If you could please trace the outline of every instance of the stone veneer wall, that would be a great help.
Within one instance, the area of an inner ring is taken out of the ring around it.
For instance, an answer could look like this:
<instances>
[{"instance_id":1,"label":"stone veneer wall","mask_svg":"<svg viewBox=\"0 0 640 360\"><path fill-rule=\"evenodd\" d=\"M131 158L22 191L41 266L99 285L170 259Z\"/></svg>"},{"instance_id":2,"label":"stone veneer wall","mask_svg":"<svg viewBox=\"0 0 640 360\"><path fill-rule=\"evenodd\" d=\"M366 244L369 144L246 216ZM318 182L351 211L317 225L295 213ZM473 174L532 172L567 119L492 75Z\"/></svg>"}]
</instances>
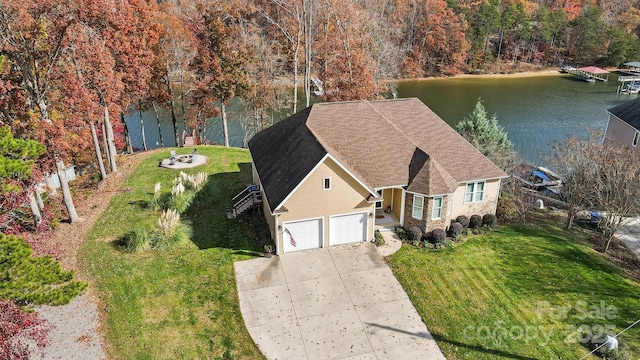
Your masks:
<instances>
[{"instance_id":1,"label":"stone veneer wall","mask_svg":"<svg viewBox=\"0 0 640 360\"><path fill-rule=\"evenodd\" d=\"M406 193L404 215L404 226L406 229L410 228L414 226L418 226L425 233L426 226L426 222L423 220L419 220L412 217L413 198L414 194ZM423 208L423 217L426 213L424 210ZM427 202L425 198L425 203Z\"/></svg>"},{"instance_id":2,"label":"stone veneer wall","mask_svg":"<svg viewBox=\"0 0 640 360\"><path fill-rule=\"evenodd\" d=\"M445 230L449 223L448 214L449 214L450 196L443 196L443 205L441 218L437 220L433 220L431 219L433 203L433 198L425 197L423 212L423 219L419 220L412 217L413 199L413 194L407 193L405 201L405 210L404 227L408 229L409 227L417 226L425 233L437 228Z\"/></svg>"},{"instance_id":3,"label":"stone veneer wall","mask_svg":"<svg viewBox=\"0 0 640 360\"><path fill-rule=\"evenodd\" d=\"M446 229L449 223L448 215L449 213L449 202L450 196L443 196L441 218L436 220L431 220L434 198L425 198L425 209L429 209L424 215L425 215L427 231L433 230L437 228L442 229L446 231Z\"/></svg>"}]
</instances>

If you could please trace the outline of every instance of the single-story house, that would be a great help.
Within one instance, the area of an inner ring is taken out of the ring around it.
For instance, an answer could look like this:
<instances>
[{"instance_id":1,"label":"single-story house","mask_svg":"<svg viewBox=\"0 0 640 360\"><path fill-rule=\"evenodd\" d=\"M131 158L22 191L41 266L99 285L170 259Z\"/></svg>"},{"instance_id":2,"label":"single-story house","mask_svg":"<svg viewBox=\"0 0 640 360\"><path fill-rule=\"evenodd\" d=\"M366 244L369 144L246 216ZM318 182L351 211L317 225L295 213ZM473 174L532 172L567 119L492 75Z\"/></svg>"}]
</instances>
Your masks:
<instances>
[{"instance_id":1,"label":"single-story house","mask_svg":"<svg viewBox=\"0 0 640 360\"><path fill-rule=\"evenodd\" d=\"M608 110L609 118L605 134L605 143L609 143L621 145L627 145L631 147L637 148L640 142L640 98L623 103Z\"/></svg>"},{"instance_id":2,"label":"single-story house","mask_svg":"<svg viewBox=\"0 0 640 360\"><path fill-rule=\"evenodd\" d=\"M501 179L508 176L476 149L417 98L391 100L335 102L315 104L260 132L249 143L253 169L253 179L261 192L263 210L278 254L294 251L371 240L376 228L392 228L398 224L406 227L417 226L424 232L437 228L445 229L458 215L495 214Z\"/></svg>"}]
</instances>

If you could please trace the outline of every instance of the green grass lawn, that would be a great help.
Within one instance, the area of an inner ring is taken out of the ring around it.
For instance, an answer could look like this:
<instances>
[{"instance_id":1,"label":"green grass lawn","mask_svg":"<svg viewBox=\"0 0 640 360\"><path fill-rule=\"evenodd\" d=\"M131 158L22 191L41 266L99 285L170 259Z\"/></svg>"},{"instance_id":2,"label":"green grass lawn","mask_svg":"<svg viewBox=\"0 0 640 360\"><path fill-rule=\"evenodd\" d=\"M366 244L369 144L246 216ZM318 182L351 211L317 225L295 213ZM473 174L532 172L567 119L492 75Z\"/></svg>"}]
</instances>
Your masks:
<instances>
[{"instance_id":1,"label":"green grass lawn","mask_svg":"<svg viewBox=\"0 0 640 360\"><path fill-rule=\"evenodd\" d=\"M234 195L251 181L250 155L246 150L217 147L199 147L199 153L208 156L208 164L184 172L193 173L204 171L209 174L209 180L182 218L191 221L194 230L193 241L186 245L167 251L149 251L139 254L126 253L117 247L118 241L137 224L156 225L159 213L144 208L152 198L154 184L160 180L164 191L170 190L176 171L157 167L159 160L169 154L169 149L154 153L138 167L124 185L125 189L113 197L106 211L94 226L80 254L83 270L93 278L104 306L103 313L103 328L111 357L121 359L198 359L232 358L241 359L264 358L247 333L239 308L233 266L233 261L247 259L259 255L255 229L244 221L227 219L225 211ZM188 153L187 149L177 149L178 153Z\"/></svg>"},{"instance_id":2,"label":"green grass lawn","mask_svg":"<svg viewBox=\"0 0 640 360\"><path fill-rule=\"evenodd\" d=\"M640 286L624 277L620 272L591 249L566 240L557 229L549 231L529 227L505 226L492 233L473 237L456 247L440 251L428 251L406 245L388 260L394 272L448 359L577 359L588 352L579 342L577 329L583 326L583 332L600 332L608 325L617 333L640 318ZM621 336L636 356L640 353L640 324Z\"/></svg>"}]
</instances>

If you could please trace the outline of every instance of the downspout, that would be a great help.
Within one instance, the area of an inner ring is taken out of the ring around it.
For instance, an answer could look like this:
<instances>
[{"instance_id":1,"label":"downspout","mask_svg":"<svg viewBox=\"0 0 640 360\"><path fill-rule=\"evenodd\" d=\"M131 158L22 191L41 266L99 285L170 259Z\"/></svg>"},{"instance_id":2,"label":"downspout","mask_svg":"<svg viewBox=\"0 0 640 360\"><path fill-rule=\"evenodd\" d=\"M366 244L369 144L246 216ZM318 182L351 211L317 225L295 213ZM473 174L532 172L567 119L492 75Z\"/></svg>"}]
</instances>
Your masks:
<instances>
[{"instance_id":1,"label":"downspout","mask_svg":"<svg viewBox=\"0 0 640 360\"><path fill-rule=\"evenodd\" d=\"M400 225L404 227L405 211L406 192L403 188L402 190L401 206L400 221Z\"/></svg>"},{"instance_id":2,"label":"downspout","mask_svg":"<svg viewBox=\"0 0 640 360\"><path fill-rule=\"evenodd\" d=\"M278 226L279 228L278 219L278 214L274 214L275 221L274 222L274 231L275 239L274 239L276 247L276 255L281 255L280 251L279 236L279 231Z\"/></svg>"},{"instance_id":3,"label":"downspout","mask_svg":"<svg viewBox=\"0 0 640 360\"><path fill-rule=\"evenodd\" d=\"M502 178L499 179L498 190L494 206L493 213L495 215L497 210L497 206L498 204L500 191Z\"/></svg>"}]
</instances>

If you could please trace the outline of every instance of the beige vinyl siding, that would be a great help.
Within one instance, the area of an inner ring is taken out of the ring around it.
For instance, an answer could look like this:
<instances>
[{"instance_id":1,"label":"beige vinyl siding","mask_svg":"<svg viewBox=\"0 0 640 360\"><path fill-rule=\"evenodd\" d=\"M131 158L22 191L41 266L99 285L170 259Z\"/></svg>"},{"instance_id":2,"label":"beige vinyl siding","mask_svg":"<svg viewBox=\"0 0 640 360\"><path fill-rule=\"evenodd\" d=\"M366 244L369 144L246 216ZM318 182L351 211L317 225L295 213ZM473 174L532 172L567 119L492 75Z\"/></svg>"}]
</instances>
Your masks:
<instances>
[{"instance_id":1,"label":"beige vinyl siding","mask_svg":"<svg viewBox=\"0 0 640 360\"><path fill-rule=\"evenodd\" d=\"M494 214L496 201L499 193L500 182L499 179L485 181L483 201L464 204L466 188L466 183L460 184L453 194L451 206L451 214L450 219L455 219L457 216L462 215L470 216L476 214L482 216L488 213Z\"/></svg>"},{"instance_id":2,"label":"beige vinyl siding","mask_svg":"<svg viewBox=\"0 0 640 360\"><path fill-rule=\"evenodd\" d=\"M383 205L382 210L386 210L388 208L386 207L392 206L392 196L393 190L390 188L388 188L383 190Z\"/></svg>"},{"instance_id":3,"label":"beige vinyl siding","mask_svg":"<svg viewBox=\"0 0 640 360\"><path fill-rule=\"evenodd\" d=\"M397 219L401 219L401 215L402 203L403 192L402 189L397 188L393 190L393 212L397 218Z\"/></svg>"},{"instance_id":4,"label":"beige vinyl siding","mask_svg":"<svg viewBox=\"0 0 640 360\"><path fill-rule=\"evenodd\" d=\"M615 116L610 115L606 133L605 136L605 142L612 142L619 145L625 145L632 146L633 141L635 134L636 129L631 126L625 122Z\"/></svg>"},{"instance_id":5,"label":"beige vinyl siding","mask_svg":"<svg viewBox=\"0 0 640 360\"><path fill-rule=\"evenodd\" d=\"M359 212L374 212L374 204L366 203L366 198L370 193L330 158L326 158L302 184L283 205L289 211L278 216L278 225L288 221L302 220L322 217L324 221L323 235L324 247L328 247L329 241L329 216ZM323 190L323 180L326 176L331 178L331 190ZM367 226L367 237L370 237L373 224L373 217L368 217ZM284 238L280 235L280 241Z\"/></svg>"}]
</instances>

